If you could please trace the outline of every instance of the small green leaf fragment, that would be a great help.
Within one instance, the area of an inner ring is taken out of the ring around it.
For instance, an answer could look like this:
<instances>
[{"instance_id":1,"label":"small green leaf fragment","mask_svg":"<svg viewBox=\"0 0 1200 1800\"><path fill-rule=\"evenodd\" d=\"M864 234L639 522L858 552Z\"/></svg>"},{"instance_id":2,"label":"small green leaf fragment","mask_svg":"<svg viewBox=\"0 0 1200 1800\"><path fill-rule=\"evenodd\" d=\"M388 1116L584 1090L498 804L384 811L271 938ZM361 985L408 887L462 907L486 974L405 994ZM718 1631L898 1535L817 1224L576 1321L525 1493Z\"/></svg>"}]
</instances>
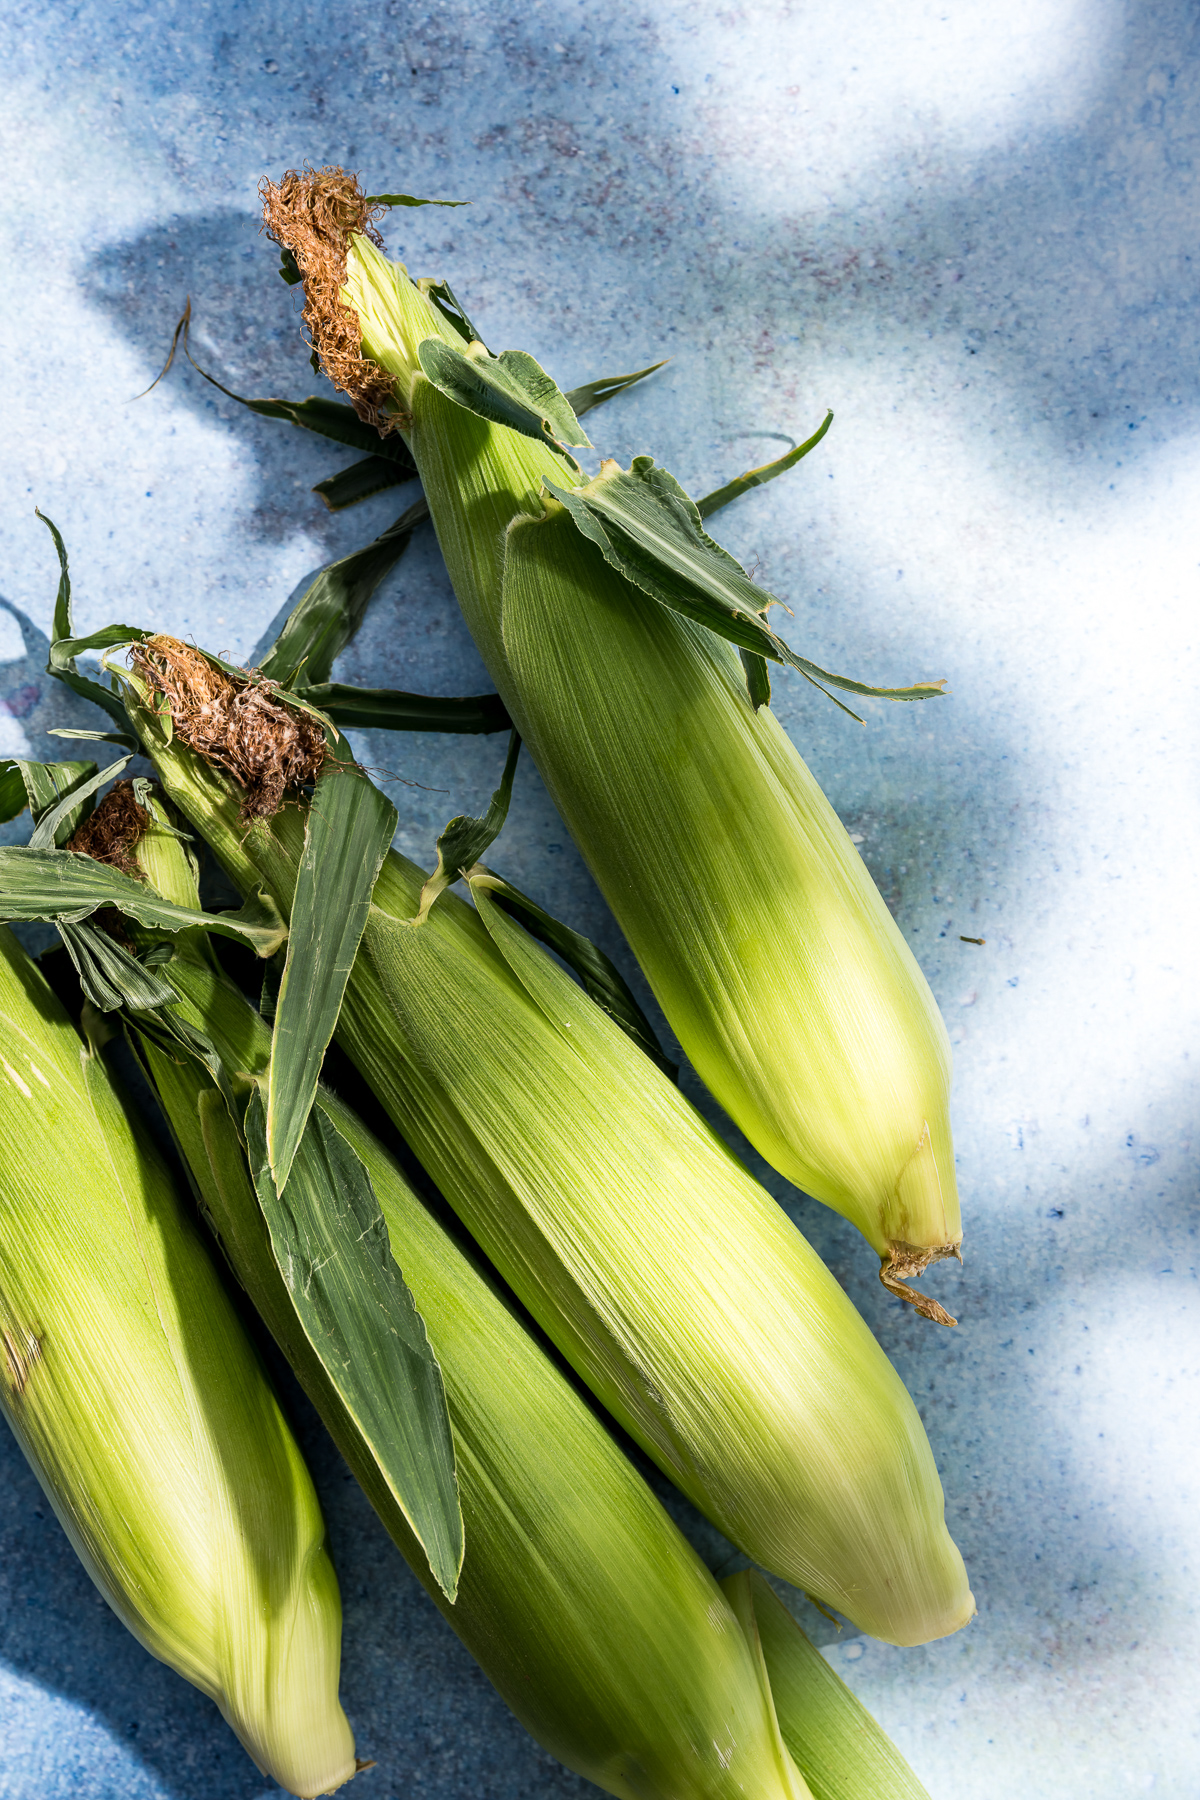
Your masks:
<instances>
[{"instance_id":1,"label":"small green leaf fragment","mask_svg":"<svg viewBox=\"0 0 1200 1800\"><path fill-rule=\"evenodd\" d=\"M430 279L421 279L417 284L419 289L437 310L468 344L483 341L448 283L444 281L436 282Z\"/></svg>"},{"instance_id":2,"label":"small green leaf fragment","mask_svg":"<svg viewBox=\"0 0 1200 1800\"><path fill-rule=\"evenodd\" d=\"M282 1193L315 1096L322 1061L336 1025L346 985L367 920L372 892L397 824L396 808L356 765L327 761L320 774L307 815L304 845L292 907L286 962L277 999L269 1076L267 1131L271 1171Z\"/></svg>"},{"instance_id":3,"label":"small green leaf fragment","mask_svg":"<svg viewBox=\"0 0 1200 1800\"><path fill-rule=\"evenodd\" d=\"M521 741L514 728L511 733L501 782L493 794L486 813L481 817L459 815L452 819L437 840L438 860L436 869L422 887L418 911L411 922L416 926L422 925L440 894L476 864L499 835L507 816Z\"/></svg>"},{"instance_id":4,"label":"small green leaf fragment","mask_svg":"<svg viewBox=\"0 0 1200 1800\"><path fill-rule=\"evenodd\" d=\"M817 430L805 441L768 464L749 470L695 503L701 518L705 518L752 488L763 485L792 468L810 452L824 438L834 418L831 409Z\"/></svg>"},{"instance_id":5,"label":"small green leaf fragment","mask_svg":"<svg viewBox=\"0 0 1200 1800\"><path fill-rule=\"evenodd\" d=\"M127 733L64 728L47 728L47 735L71 741L92 741L116 744L136 752L139 748L137 740Z\"/></svg>"},{"instance_id":6,"label":"small green leaf fragment","mask_svg":"<svg viewBox=\"0 0 1200 1800\"><path fill-rule=\"evenodd\" d=\"M266 1126L260 1092L255 1088L244 1120L251 1171L276 1261L305 1335L370 1449L396 1501L425 1550L434 1577L450 1602L455 1598L463 1554L463 1527L455 1470L454 1449L441 1372L413 1298L392 1255L388 1232L365 1166L323 1111L313 1111L298 1147L285 1195L278 1194L267 1163Z\"/></svg>"},{"instance_id":7,"label":"small green leaf fragment","mask_svg":"<svg viewBox=\"0 0 1200 1800\"><path fill-rule=\"evenodd\" d=\"M765 705L769 706L771 699L771 685L768 665L764 657L744 648L739 648L739 655L746 675L748 694L755 711Z\"/></svg>"},{"instance_id":8,"label":"small green leaf fragment","mask_svg":"<svg viewBox=\"0 0 1200 1800\"><path fill-rule=\"evenodd\" d=\"M503 425L544 444L565 457L565 445L586 446L590 445L565 395L532 357L521 351L504 351L499 357L466 355L441 339L429 338L417 347L422 371L436 388L459 406L492 423Z\"/></svg>"},{"instance_id":9,"label":"small green leaf fragment","mask_svg":"<svg viewBox=\"0 0 1200 1800\"><path fill-rule=\"evenodd\" d=\"M399 690L368 688L329 682L296 688L293 693L313 703L340 728L352 728L434 732L456 734L486 734L512 729L512 722L499 695L493 694L456 698L423 696Z\"/></svg>"},{"instance_id":10,"label":"small green leaf fragment","mask_svg":"<svg viewBox=\"0 0 1200 1800\"><path fill-rule=\"evenodd\" d=\"M21 814L28 804L28 794L19 763L11 758L0 762L0 823L7 823Z\"/></svg>"},{"instance_id":11,"label":"small green leaf fragment","mask_svg":"<svg viewBox=\"0 0 1200 1800\"><path fill-rule=\"evenodd\" d=\"M399 193L390 193L365 196L365 205L382 205L390 208L401 207L410 208L431 205L454 208L472 204L471 202L421 198Z\"/></svg>"},{"instance_id":12,"label":"small green leaf fragment","mask_svg":"<svg viewBox=\"0 0 1200 1800\"><path fill-rule=\"evenodd\" d=\"M565 396L577 419L586 413L665 366L670 359L663 359L651 365L629 374L597 379L566 392Z\"/></svg>"}]
</instances>

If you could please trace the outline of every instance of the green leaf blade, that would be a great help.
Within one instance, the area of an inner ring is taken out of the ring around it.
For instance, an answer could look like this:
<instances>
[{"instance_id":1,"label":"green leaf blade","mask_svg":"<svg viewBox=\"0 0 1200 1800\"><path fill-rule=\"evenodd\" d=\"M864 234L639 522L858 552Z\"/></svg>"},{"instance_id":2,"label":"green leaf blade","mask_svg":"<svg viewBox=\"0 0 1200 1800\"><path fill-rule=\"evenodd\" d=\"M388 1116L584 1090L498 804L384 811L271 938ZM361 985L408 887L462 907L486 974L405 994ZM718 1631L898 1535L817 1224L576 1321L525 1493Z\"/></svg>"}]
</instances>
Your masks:
<instances>
[{"instance_id":1,"label":"green leaf blade","mask_svg":"<svg viewBox=\"0 0 1200 1800\"><path fill-rule=\"evenodd\" d=\"M59 921L57 929L76 969L85 998L101 1012L110 1012L124 1006L140 1011L173 1005L176 994L146 966L107 933L87 920L75 923Z\"/></svg>"},{"instance_id":2,"label":"green leaf blade","mask_svg":"<svg viewBox=\"0 0 1200 1800\"><path fill-rule=\"evenodd\" d=\"M407 731L424 731L463 735L489 734L512 729L512 722L498 693L456 698L417 695L400 690L361 687L328 682L296 688L293 692L318 707L337 727Z\"/></svg>"},{"instance_id":3,"label":"green leaf blade","mask_svg":"<svg viewBox=\"0 0 1200 1800\"><path fill-rule=\"evenodd\" d=\"M452 201L437 199L420 198L401 193L388 193L365 196L365 205L380 205L392 208L398 207L411 208L429 205L454 208L472 204L466 201Z\"/></svg>"},{"instance_id":4,"label":"green leaf blade","mask_svg":"<svg viewBox=\"0 0 1200 1800\"><path fill-rule=\"evenodd\" d=\"M577 419L586 413L665 366L668 359L663 359L642 369L623 375L597 379L566 392L565 396Z\"/></svg>"},{"instance_id":5,"label":"green leaf blade","mask_svg":"<svg viewBox=\"0 0 1200 1800\"><path fill-rule=\"evenodd\" d=\"M29 803L26 787L19 762L15 759L7 759L0 763L0 823L7 823L20 815Z\"/></svg>"},{"instance_id":6,"label":"green leaf blade","mask_svg":"<svg viewBox=\"0 0 1200 1800\"><path fill-rule=\"evenodd\" d=\"M277 640L260 665L259 674L286 687L302 672L305 686L327 682L337 656L355 636L377 587L404 554L416 526L429 514L423 498L403 513L383 534L361 549L324 567L289 614Z\"/></svg>"},{"instance_id":7,"label":"green leaf blade","mask_svg":"<svg viewBox=\"0 0 1200 1800\"><path fill-rule=\"evenodd\" d=\"M565 445L586 446L590 445L567 399L548 374L526 352L506 351L498 357L471 357L440 339L428 338L418 346L418 360L427 379L451 401L491 423L506 426L566 456Z\"/></svg>"},{"instance_id":8,"label":"green leaf blade","mask_svg":"<svg viewBox=\"0 0 1200 1800\"><path fill-rule=\"evenodd\" d=\"M109 689L88 677L80 675L75 668L74 658L78 651L98 645L124 641L121 637L113 638L102 632L80 640L74 640L69 563L64 541L55 524L36 508L36 513L51 533L60 566L60 577L54 609L47 672L79 696L101 707L114 721L123 734L131 730L128 716L118 697ZM125 632L125 627L109 627L108 632ZM141 637L142 633L128 632L128 637Z\"/></svg>"},{"instance_id":9,"label":"green leaf blade","mask_svg":"<svg viewBox=\"0 0 1200 1800\"><path fill-rule=\"evenodd\" d=\"M286 962L278 996L270 1064L266 1128L270 1167L278 1190L283 1193L315 1096L322 1061L336 1025L345 989L365 926L375 883L398 822L395 807L356 766L328 761L320 774L307 816L304 847L293 901Z\"/></svg>"},{"instance_id":10,"label":"green leaf blade","mask_svg":"<svg viewBox=\"0 0 1200 1800\"><path fill-rule=\"evenodd\" d=\"M313 1112L298 1146L285 1196L280 1196L267 1167L266 1125L260 1094L256 1089L246 1113L246 1136L252 1175L278 1264L304 1332L372 1453L394 1497L424 1548L437 1583L453 1603L465 1545L451 1431L440 1369L411 1294L392 1256L388 1233L365 1166L322 1109Z\"/></svg>"},{"instance_id":11,"label":"green leaf blade","mask_svg":"<svg viewBox=\"0 0 1200 1800\"><path fill-rule=\"evenodd\" d=\"M776 598L753 583L737 561L704 531L697 506L669 473L647 457L635 457L628 472L606 463L598 477L579 488L565 488L544 480L542 490L566 509L579 531L598 545L607 562L660 604L690 618L752 656L789 666L816 682L822 681L863 696L908 701L941 695L945 682L918 683L904 688L883 688L831 673L793 651L767 624L764 613ZM746 670L757 696L764 687L752 663ZM518 520L509 530L533 528Z\"/></svg>"},{"instance_id":12,"label":"green leaf blade","mask_svg":"<svg viewBox=\"0 0 1200 1800\"><path fill-rule=\"evenodd\" d=\"M754 487L764 485L792 468L820 443L831 426L834 414L830 410L817 430L806 440L770 463L749 470L696 502L697 511L702 519L707 517Z\"/></svg>"},{"instance_id":13,"label":"green leaf blade","mask_svg":"<svg viewBox=\"0 0 1200 1800\"><path fill-rule=\"evenodd\" d=\"M792 661L791 653L758 615L773 596L752 584L740 566L701 532L698 515L692 518L669 487L648 477L667 472L638 467L651 459L637 457L631 470L601 476L581 489L568 489L545 481L544 490L566 508L579 530L599 546L608 563L659 603L697 621L739 647L782 663Z\"/></svg>"},{"instance_id":14,"label":"green leaf blade","mask_svg":"<svg viewBox=\"0 0 1200 1800\"><path fill-rule=\"evenodd\" d=\"M507 817L521 741L517 732L512 729L500 785L493 793L486 813L481 817L459 815L451 819L437 840L438 860L435 871L422 885L418 911L413 920L414 925L422 925L440 894L477 864L499 835Z\"/></svg>"},{"instance_id":15,"label":"green leaf blade","mask_svg":"<svg viewBox=\"0 0 1200 1800\"><path fill-rule=\"evenodd\" d=\"M64 843L78 827L88 810L86 801L96 785L96 764L89 760L69 760L53 763L44 763L18 759L15 765L20 774L35 827L35 837L49 813L57 812L51 841L56 844ZM61 804L65 798L69 802L65 810ZM78 804L70 805L77 797Z\"/></svg>"},{"instance_id":16,"label":"green leaf blade","mask_svg":"<svg viewBox=\"0 0 1200 1800\"><path fill-rule=\"evenodd\" d=\"M350 508L379 492L413 478L399 462L372 453L335 474L315 484L312 491L320 496L329 510L335 512Z\"/></svg>"},{"instance_id":17,"label":"green leaf blade","mask_svg":"<svg viewBox=\"0 0 1200 1800\"><path fill-rule=\"evenodd\" d=\"M648 1019L616 966L599 947L543 909L513 885L488 871L473 878L470 883L473 897L483 890L497 906L517 920L530 935L556 952L578 976L587 994L604 1010L671 1080L678 1080L678 1066L667 1058Z\"/></svg>"},{"instance_id":18,"label":"green leaf blade","mask_svg":"<svg viewBox=\"0 0 1200 1800\"><path fill-rule=\"evenodd\" d=\"M116 778L128 765L132 758L131 752L105 768L72 784L64 795L40 814L27 846L34 850L62 847L77 828L86 801L105 783ZM68 763L61 766L67 770L73 769L76 765Z\"/></svg>"},{"instance_id":19,"label":"green leaf blade","mask_svg":"<svg viewBox=\"0 0 1200 1800\"><path fill-rule=\"evenodd\" d=\"M405 471L404 480L415 477L416 469L404 439L394 433L382 438L375 427L360 420L351 406L318 395L298 402L279 398L246 398L225 387L197 365L193 365L212 384L229 397L260 416L287 422L367 455L384 459Z\"/></svg>"},{"instance_id":20,"label":"green leaf blade","mask_svg":"<svg viewBox=\"0 0 1200 1800\"><path fill-rule=\"evenodd\" d=\"M739 654L746 676L748 694L755 711L765 705L769 706L771 699L771 685L768 665L765 657L740 647Z\"/></svg>"},{"instance_id":21,"label":"green leaf blade","mask_svg":"<svg viewBox=\"0 0 1200 1800\"><path fill-rule=\"evenodd\" d=\"M196 926L247 942L259 957L271 956L286 940L287 931L275 903L263 892L253 896L237 911L209 913L179 906L160 897L149 886L89 857L62 850L34 850L27 847L0 847L0 919L77 923L103 907L114 907L148 928L174 934Z\"/></svg>"}]
</instances>

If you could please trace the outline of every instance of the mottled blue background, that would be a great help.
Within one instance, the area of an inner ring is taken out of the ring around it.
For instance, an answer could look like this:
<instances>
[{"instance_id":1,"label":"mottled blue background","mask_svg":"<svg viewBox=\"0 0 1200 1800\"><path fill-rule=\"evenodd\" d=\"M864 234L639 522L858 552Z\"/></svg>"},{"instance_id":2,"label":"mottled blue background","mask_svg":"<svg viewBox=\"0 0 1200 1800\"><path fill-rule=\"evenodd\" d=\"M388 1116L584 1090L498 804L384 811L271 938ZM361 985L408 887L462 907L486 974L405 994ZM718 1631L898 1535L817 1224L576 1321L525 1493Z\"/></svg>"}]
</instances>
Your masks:
<instances>
[{"instance_id":1,"label":"mottled blue background","mask_svg":"<svg viewBox=\"0 0 1200 1800\"><path fill-rule=\"evenodd\" d=\"M175 630L243 658L314 567L381 530L410 496L393 492L333 518L308 489L349 458L315 438L247 415L183 367L143 400L189 293L197 354L243 393L312 392L296 312L256 228L256 180L307 159L359 168L370 186L473 200L470 210L393 216L388 242L420 272L450 278L491 344L530 349L567 385L671 355L663 374L588 421L605 454L652 450L698 493L837 411L831 437L797 473L724 514L720 534L794 610L791 639L819 661L886 682L947 675L954 698L849 722L794 676L777 681L777 708L847 823L935 986L957 1047L956 1124L967 1234L964 1270L943 1264L929 1282L962 1322L941 1333L886 1299L852 1230L766 1177L861 1305L917 1397L945 1477L950 1522L970 1566L980 1616L951 1641L900 1652L806 1619L940 1800L1200 1794L1196 1738L1197 1339L1193 1098L1200 333L1195 302L1200 91L1196 8L1179 0L959 0L576 4L79 4L6 2L0 15L4 205L0 754L55 755L45 727L85 717L42 673L56 571L35 501L67 535L84 629L116 617ZM209 1703L141 1652L92 1591L7 1436L0 1493L0 1789L8 1800L249 1800L264 1787ZM411 1577L301 1403L296 1402L344 1585L346 1705L375 1771L359 1779L363 1799L508 1800L581 1790L518 1729ZM383 589L343 676L449 694L487 687L426 532ZM480 809L500 769L502 741L364 737L361 756L394 776L403 848L424 858L449 814ZM589 880L527 763L495 864L631 966ZM702 1526L697 1539L714 1564L728 1551Z\"/></svg>"}]
</instances>

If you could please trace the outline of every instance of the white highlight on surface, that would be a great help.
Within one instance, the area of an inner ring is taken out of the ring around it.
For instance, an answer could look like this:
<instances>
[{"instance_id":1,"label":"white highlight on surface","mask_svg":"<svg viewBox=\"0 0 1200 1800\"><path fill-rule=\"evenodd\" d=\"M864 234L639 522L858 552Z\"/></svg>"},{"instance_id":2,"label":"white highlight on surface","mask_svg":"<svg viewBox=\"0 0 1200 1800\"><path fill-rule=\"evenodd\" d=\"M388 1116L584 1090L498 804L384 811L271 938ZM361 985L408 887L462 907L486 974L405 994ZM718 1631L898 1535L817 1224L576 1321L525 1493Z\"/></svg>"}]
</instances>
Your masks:
<instances>
[{"instance_id":1,"label":"white highlight on surface","mask_svg":"<svg viewBox=\"0 0 1200 1800\"><path fill-rule=\"evenodd\" d=\"M755 31L746 30L746 14L739 10L685 13L672 4L663 5L660 26L685 104L692 103L711 138L723 147L715 178L751 208L782 206L791 214L861 180L866 167L884 159L928 151L934 161L925 178L936 180L947 152L974 154L1005 143L1021 131L1050 132L1068 126L1088 110L1099 88L1125 12L1114 0L1019 0L1000 8L988 0L935 0L898 7L881 0L856 5L850 21L838 6L794 6L784 3L754 6Z\"/></svg>"}]
</instances>

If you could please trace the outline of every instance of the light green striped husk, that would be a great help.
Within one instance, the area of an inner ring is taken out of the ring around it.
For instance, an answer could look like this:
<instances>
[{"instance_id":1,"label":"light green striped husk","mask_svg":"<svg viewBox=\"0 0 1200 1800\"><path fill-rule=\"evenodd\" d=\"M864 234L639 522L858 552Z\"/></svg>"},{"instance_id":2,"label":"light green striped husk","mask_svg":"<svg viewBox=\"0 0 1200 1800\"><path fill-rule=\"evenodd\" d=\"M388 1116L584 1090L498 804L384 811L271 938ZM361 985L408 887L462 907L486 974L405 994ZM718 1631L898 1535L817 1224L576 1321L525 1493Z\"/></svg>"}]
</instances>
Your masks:
<instances>
[{"instance_id":1,"label":"light green striped husk","mask_svg":"<svg viewBox=\"0 0 1200 1800\"><path fill-rule=\"evenodd\" d=\"M416 348L428 336L463 344L404 273L360 237L350 250L345 297L361 318L364 351L397 378L397 400L457 596L490 672L689 1059L705 1083L764 1157L801 1188L845 1214L899 1276L955 1251L962 1235L948 1107L951 1060L947 1036L927 983L837 816L770 709L752 711L739 658L730 645L658 604L612 569L554 501L541 498L542 478L570 487L582 479L545 445L474 417L437 391L418 370Z\"/></svg>"},{"instance_id":2,"label":"light green striped husk","mask_svg":"<svg viewBox=\"0 0 1200 1800\"><path fill-rule=\"evenodd\" d=\"M338 1700L341 1603L315 1491L271 1386L217 1276L208 1249L100 1057L85 1046L39 972L6 927L0 932L0 1404L76 1551L108 1602L148 1650L214 1699L257 1765L297 1796L330 1792L355 1773L354 1741Z\"/></svg>"},{"instance_id":3,"label":"light green striped husk","mask_svg":"<svg viewBox=\"0 0 1200 1800\"><path fill-rule=\"evenodd\" d=\"M475 884L490 925L454 895L443 895L423 926L412 925L424 874L393 851L386 859L344 1002L337 1035L437 1184L496 1266L592 1390L699 1507L754 1560L845 1612L862 1628L896 1643L918 1643L958 1629L974 1612L964 1567L945 1526L942 1490L926 1434L908 1393L844 1292L786 1217L664 1075ZM168 748L145 710L138 722L166 789L246 892L264 883L288 911L302 843L303 811L292 806L246 830L232 786L175 740Z\"/></svg>"},{"instance_id":4,"label":"light green striped husk","mask_svg":"<svg viewBox=\"0 0 1200 1800\"><path fill-rule=\"evenodd\" d=\"M761 1650L783 1739L808 1784L814 1800L930 1800L927 1792L889 1737L821 1655L758 1571L748 1569L721 1582L748 1636Z\"/></svg>"},{"instance_id":5,"label":"light green striped husk","mask_svg":"<svg viewBox=\"0 0 1200 1800\"><path fill-rule=\"evenodd\" d=\"M521 1721L561 1762L625 1800L805 1800L807 1792L780 1740L764 1672L715 1581L604 1428L493 1284L411 1189L393 1159L347 1107L322 1089L316 1101L366 1164L399 1263L426 1324L446 1385L465 1528L465 1556L456 1602L450 1606L363 1441L298 1327L235 1143L223 1101L196 1066L149 1050L146 1058L159 1095L234 1267L396 1542L440 1610ZM205 961L179 957L158 971L180 994L182 1015L212 1038L228 1067L261 1074L270 1054L270 1032L241 995ZM138 850L160 886L163 866L180 848L153 835Z\"/></svg>"}]
</instances>

